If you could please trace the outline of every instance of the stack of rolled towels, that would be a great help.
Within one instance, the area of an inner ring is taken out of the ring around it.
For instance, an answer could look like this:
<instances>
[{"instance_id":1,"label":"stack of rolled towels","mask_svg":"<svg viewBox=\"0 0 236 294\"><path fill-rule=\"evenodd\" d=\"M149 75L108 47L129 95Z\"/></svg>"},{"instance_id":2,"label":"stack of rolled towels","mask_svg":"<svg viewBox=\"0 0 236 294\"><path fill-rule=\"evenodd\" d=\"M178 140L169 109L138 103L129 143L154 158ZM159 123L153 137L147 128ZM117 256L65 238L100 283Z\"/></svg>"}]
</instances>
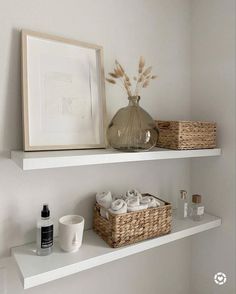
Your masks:
<instances>
[{"instance_id":1,"label":"stack of rolled towels","mask_svg":"<svg viewBox=\"0 0 236 294\"><path fill-rule=\"evenodd\" d=\"M98 193L96 195L96 199L97 203L101 206L100 211L100 215L105 218L109 219L109 215L108 211L111 213L116 214L120 214L142 210L144 209L157 207L165 204L163 202L156 198L152 196L146 195L143 196L140 192L135 189L126 192L125 195L115 196L114 197L110 191L106 192Z\"/></svg>"}]
</instances>

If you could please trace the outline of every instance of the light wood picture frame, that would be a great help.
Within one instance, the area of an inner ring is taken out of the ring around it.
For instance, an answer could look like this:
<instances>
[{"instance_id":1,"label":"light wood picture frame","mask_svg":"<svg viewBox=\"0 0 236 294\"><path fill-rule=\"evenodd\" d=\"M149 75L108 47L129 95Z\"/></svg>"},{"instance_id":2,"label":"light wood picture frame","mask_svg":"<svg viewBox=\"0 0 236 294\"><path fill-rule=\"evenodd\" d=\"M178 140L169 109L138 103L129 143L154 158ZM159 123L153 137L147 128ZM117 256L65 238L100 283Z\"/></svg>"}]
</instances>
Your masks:
<instances>
[{"instance_id":1,"label":"light wood picture frame","mask_svg":"<svg viewBox=\"0 0 236 294\"><path fill-rule=\"evenodd\" d=\"M106 148L106 140L105 135L106 123L105 88L103 58L103 47L65 38L27 30L22 30L22 79L23 113L23 143L25 151L79 149Z\"/></svg>"}]
</instances>

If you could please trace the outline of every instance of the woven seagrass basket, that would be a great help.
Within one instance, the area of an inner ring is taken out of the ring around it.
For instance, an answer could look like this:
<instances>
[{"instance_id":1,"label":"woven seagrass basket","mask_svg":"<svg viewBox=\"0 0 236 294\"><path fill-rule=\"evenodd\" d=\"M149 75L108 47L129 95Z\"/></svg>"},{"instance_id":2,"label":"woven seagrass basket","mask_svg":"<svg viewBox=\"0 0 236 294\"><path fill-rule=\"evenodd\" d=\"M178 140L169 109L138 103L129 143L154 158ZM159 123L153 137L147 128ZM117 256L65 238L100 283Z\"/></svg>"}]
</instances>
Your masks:
<instances>
[{"instance_id":1,"label":"woven seagrass basket","mask_svg":"<svg viewBox=\"0 0 236 294\"><path fill-rule=\"evenodd\" d=\"M157 147L171 149L179 150L183 150L215 148L216 146L216 123L211 122L189 121L156 121L157 127L159 130L159 138L157 143Z\"/></svg>"},{"instance_id":2,"label":"woven seagrass basket","mask_svg":"<svg viewBox=\"0 0 236 294\"><path fill-rule=\"evenodd\" d=\"M171 231L172 211L171 204L160 199L156 197L157 199L162 201L165 204L156 208L151 208L145 209L135 212L130 212L122 214L113 214L107 211L109 216L108 219L105 218L100 215L100 210L101 206L97 203L95 204L94 211L94 222L93 227L95 232L106 242L113 248L119 247L152 238L167 234ZM145 195L151 196L153 195L147 194L142 194Z\"/></svg>"}]
</instances>

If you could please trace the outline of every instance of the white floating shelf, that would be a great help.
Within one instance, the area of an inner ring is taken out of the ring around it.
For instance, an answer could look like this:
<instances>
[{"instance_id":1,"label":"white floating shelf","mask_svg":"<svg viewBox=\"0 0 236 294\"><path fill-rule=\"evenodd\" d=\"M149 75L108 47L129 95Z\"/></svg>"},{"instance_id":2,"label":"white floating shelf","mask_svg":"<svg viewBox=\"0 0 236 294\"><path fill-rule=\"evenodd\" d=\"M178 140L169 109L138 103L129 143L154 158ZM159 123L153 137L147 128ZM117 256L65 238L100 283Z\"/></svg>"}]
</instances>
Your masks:
<instances>
[{"instance_id":1,"label":"white floating shelf","mask_svg":"<svg viewBox=\"0 0 236 294\"><path fill-rule=\"evenodd\" d=\"M161 237L148 240L131 245L115 249L110 248L98 235L91 230L85 232L82 248L76 253L65 253L60 250L57 243L55 244L53 253L48 256L37 256L35 253L36 244L30 244L18 247L12 249L12 253L18 265L21 275L24 289L30 288L39 285L64 277L116 260L159 246L180 239L208 230L217 227L221 225L221 219L217 217L206 214L203 221L195 222L190 219L182 220L173 220L172 232L169 234Z\"/></svg>"},{"instance_id":2,"label":"white floating shelf","mask_svg":"<svg viewBox=\"0 0 236 294\"><path fill-rule=\"evenodd\" d=\"M156 148L147 152L120 152L116 150L106 149L81 150L65 151L50 151L34 152L12 151L11 156L12 159L21 169L26 170L42 169L53 168L66 167L101 164L114 163L134 162L151 160L172 159L190 158L201 157L218 156L222 153L220 148L212 149L190 150L171 150Z\"/></svg>"}]
</instances>

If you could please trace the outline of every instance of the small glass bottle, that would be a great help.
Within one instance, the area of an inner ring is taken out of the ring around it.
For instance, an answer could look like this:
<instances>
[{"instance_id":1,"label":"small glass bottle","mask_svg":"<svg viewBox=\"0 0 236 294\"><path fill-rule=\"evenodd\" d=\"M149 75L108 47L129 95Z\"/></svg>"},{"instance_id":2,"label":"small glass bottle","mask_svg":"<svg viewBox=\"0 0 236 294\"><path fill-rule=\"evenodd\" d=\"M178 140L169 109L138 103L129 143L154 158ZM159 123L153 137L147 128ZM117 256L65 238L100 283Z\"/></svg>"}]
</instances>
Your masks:
<instances>
[{"instance_id":1,"label":"small glass bottle","mask_svg":"<svg viewBox=\"0 0 236 294\"><path fill-rule=\"evenodd\" d=\"M188 206L187 195L187 191L183 190L180 190L180 197L178 198L177 211L177 218L180 219L185 219L188 215Z\"/></svg>"},{"instance_id":2,"label":"small glass bottle","mask_svg":"<svg viewBox=\"0 0 236 294\"><path fill-rule=\"evenodd\" d=\"M194 221L198 221L202 220L202 219L204 215L204 206L202 204L202 199L201 195L195 194L196 195L192 195L192 201L191 212L191 216Z\"/></svg>"},{"instance_id":3,"label":"small glass bottle","mask_svg":"<svg viewBox=\"0 0 236 294\"><path fill-rule=\"evenodd\" d=\"M52 250L53 242L53 221L51 217L50 216L50 211L47 204L44 204L41 213L41 218L38 220L37 225L37 255L39 255L43 256L51 254Z\"/></svg>"}]
</instances>

